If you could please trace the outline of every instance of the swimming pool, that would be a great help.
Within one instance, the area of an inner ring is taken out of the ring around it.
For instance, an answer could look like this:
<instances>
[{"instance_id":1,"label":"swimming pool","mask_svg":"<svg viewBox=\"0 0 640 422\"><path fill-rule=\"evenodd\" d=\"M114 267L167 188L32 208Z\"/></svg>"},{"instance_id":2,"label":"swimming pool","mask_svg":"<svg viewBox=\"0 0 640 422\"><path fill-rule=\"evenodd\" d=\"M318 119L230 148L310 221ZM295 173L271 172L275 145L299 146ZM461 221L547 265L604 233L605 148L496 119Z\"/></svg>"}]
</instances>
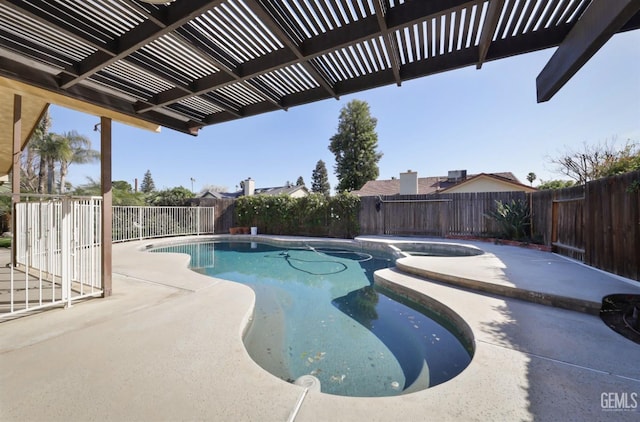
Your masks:
<instances>
[{"instance_id":1,"label":"swimming pool","mask_svg":"<svg viewBox=\"0 0 640 422\"><path fill-rule=\"evenodd\" d=\"M246 284L256 292L256 304L252 321L244 340L248 352L257 363L274 375L291 382L304 375L313 375L320 380L322 391L330 394L373 397L403 394L435 386L457 376L471 360L472 346L464 341L454 326L436 314L379 288L372 282L375 270L394 266L393 256L342 247L316 246L285 247L253 242L199 242L194 244L174 245L153 249L154 252L182 252L191 255L191 269L211 276Z\"/></svg>"}]
</instances>

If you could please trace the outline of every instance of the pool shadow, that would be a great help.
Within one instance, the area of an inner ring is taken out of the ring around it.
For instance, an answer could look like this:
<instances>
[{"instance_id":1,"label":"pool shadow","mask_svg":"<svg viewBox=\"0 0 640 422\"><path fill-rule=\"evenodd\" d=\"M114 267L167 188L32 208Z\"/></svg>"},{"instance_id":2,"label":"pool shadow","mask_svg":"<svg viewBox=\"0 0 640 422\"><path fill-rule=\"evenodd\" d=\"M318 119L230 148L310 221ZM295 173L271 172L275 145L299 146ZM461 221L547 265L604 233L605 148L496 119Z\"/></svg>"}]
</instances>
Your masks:
<instances>
[{"instance_id":1,"label":"pool shadow","mask_svg":"<svg viewBox=\"0 0 640 422\"><path fill-rule=\"evenodd\" d=\"M415 347L407 347L406 343L398 341L399 333L394 331L392 326L384 321L393 315L383 309L379 309L380 295L372 285L351 292L346 295L333 300L332 304L342 312L372 332L390 351L397 359L405 378L405 387L414 384L423 367L425 359L419 353L415 353Z\"/></svg>"},{"instance_id":2,"label":"pool shadow","mask_svg":"<svg viewBox=\"0 0 640 422\"><path fill-rule=\"evenodd\" d=\"M369 285L333 300L332 304L342 312L366 328L380 340L396 359L404 375L405 383L401 390L406 393L422 390L445 382L462 372L471 360L471 353L453 333L445 322L419 305L396 296L385 290L373 285Z\"/></svg>"}]
</instances>

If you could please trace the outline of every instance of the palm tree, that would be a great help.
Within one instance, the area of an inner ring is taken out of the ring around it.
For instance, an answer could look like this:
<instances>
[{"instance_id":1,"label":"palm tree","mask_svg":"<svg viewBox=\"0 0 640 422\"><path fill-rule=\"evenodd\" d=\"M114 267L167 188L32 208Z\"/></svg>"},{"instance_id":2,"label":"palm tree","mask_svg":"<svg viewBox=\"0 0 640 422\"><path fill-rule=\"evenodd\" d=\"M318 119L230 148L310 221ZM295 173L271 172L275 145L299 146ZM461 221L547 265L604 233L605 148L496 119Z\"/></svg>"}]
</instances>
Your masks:
<instances>
[{"instance_id":1,"label":"palm tree","mask_svg":"<svg viewBox=\"0 0 640 422\"><path fill-rule=\"evenodd\" d=\"M69 161L73 155L70 145L66 139L54 133L48 133L42 140L38 147L38 152L40 156L39 183L39 192L41 193L44 189L44 177L46 174L46 188L48 194L54 193L55 169L56 162Z\"/></svg>"},{"instance_id":2,"label":"palm tree","mask_svg":"<svg viewBox=\"0 0 640 422\"><path fill-rule=\"evenodd\" d=\"M23 189L40 193L64 193L66 189L66 177L68 173L68 168L71 163L85 164L98 160L100 156L99 152L91 149L91 141L85 136L74 130L60 135L49 131L51 120L47 111L41 119L32 136L27 147L27 153L22 163L22 172L24 176ZM60 165L59 171L60 177L56 185L56 163Z\"/></svg>"},{"instance_id":3,"label":"palm tree","mask_svg":"<svg viewBox=\"0 0 640 422\"><path fill-rule=\"evenodd\" d=\"M40 179L44 180L44 175L39 175L39 168L36 159L39 158L38 150L44 139L48 134L51 123L51 119L47 110L43 115L25 149L26 154L23 155L22 167L21 188L27 192L34 192L38 191ZM44 190L44 183L42 186L42 190Z\"/></svg>"},{"instance_id":4,"label":"palm tree","mask_svg":"<svg viewBox=\"0 0 640 422\"><path fill-rule=\"evenodd\" d=\"M88 137L79 134L77 131L73 130L74 131L66 132L59 136L62 142L66 143L71 153L69 156L64 156L60 157L60 178L59 182L60 188L60 193L64 193L65 189L66 177L68 173L68 168L71 163L84 164L97 161L100 157L100 153L98 151L91 149L91 142Z\"/></svg>"},{"instance_id":5,"label":"palm tree","mask_svg":"<svg viewBox=\"0 0 640 422\"><path fill-rule=\"evenodd\" d=\"M38 162L37 166L38 170L37 181L37 193L45 193L47 178L47 164L48 160L47 155L52 148L53 140L53 134L46 132L32 140L33 144L32 146L38 158Z\"/></svg>"},{"instance_id":6,"label":"palm tree","mask_svg":"<svg viewBox=\"0 0 640 422\"><path fill-rule=\"evenodd\" d=\"M535 181L537 177L535 173L530 171L526 177L529 182L532 187L533 181Z\"/></svg>"}]
</instances>

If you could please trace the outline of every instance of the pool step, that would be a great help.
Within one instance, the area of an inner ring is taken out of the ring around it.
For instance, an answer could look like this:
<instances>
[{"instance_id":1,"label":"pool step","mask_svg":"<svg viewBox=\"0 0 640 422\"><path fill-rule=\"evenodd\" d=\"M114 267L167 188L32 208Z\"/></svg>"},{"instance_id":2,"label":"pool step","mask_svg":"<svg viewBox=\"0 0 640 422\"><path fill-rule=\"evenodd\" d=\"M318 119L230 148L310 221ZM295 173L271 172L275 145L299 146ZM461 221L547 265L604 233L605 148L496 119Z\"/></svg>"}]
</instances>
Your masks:
<instances>
[{"instance_id":1,"label":"pool step","mask_svg":"<svg viewBox=\"0 0 640 422\"><path fill-rule=\"evenodd\" d=\"M422 267L418 267L404 263L401 259L396 262L396 268L399 272L419 277L428 281L434 281L479 292L491 294L528 301L534 303L595 315L599 315L602 304L598 302L575 298L544 292L534 291L513 286L468 278L435 271Z\"/></svg>"}]
</instances>

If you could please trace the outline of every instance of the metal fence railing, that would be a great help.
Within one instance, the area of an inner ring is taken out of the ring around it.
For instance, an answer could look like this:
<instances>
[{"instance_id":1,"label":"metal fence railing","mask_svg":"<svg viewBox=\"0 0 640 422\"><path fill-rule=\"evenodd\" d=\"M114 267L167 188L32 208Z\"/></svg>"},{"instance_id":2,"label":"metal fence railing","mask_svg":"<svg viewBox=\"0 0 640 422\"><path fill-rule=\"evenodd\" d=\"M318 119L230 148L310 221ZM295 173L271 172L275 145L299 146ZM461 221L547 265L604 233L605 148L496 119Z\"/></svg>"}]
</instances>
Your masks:
<instances>
[{"instance_id":1,"label":"metal fence railing","mask_svg":"<svg viewBox=\"0 0 640 422\"><path fill-rule=\"evenodd\" d=\"M188 235L213 234L215 218L214 207L170 207L166 206L152 207L130 206L113 206L112 241L117 242L162 237Z\"/></svg>"},{"instance_id":2,"label":"metal fence railing","mask_svg":"<svg viewBox=\"0 0 640 422\"><path fill-rule=\"evenodd\" d=\"M101 275L101 198L93 197L57 197L42 195L22 195L13 208L16 228L11 250L2 257L9 262L4 263L0 281L0 318L52 306L70 306L73 300L102 295Z\"/></svg>"},{"instance_id":3,"label":"metal fence railing","mask_svg":"<svg viewBox=\"0 0 640 422\"><path fill-rule=\"evenodd\" d=\"M63 197L47 195L22 195L13 208L13 220L16 230L11 249L0 252L0 319L10 316L53 306L70 306L73 300L102 295L101 229L102 221L102 199L98 197ZM136 207L114 206L112 220L112 241L118 242L150 238L187 235L214 234L214 207Z\"/></svg>"}]
</instances>

